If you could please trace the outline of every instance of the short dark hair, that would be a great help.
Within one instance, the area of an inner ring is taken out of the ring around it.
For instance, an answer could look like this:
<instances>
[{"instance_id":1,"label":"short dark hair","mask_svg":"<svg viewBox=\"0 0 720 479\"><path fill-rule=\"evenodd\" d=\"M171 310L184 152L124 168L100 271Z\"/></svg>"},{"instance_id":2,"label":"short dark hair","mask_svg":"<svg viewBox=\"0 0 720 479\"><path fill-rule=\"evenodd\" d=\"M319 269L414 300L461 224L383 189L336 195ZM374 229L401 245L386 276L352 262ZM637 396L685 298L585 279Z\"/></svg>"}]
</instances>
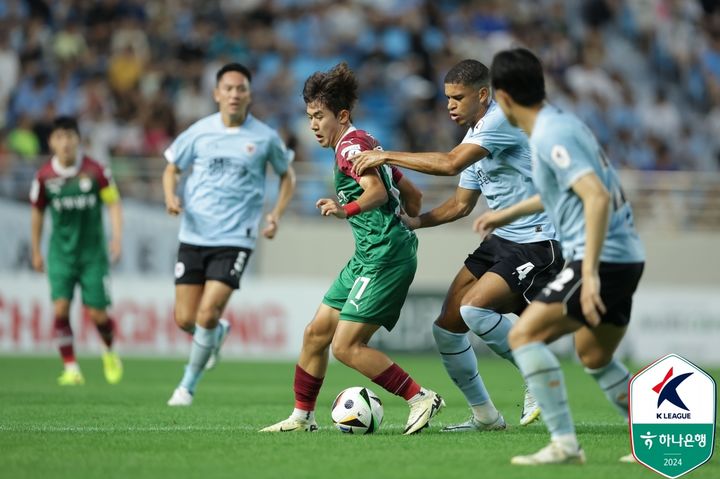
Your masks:
<instances>
[{"instance_id":1,"label":"short dark hair","mask_svg":"<svg viewBox=\"0 0 720 479\"><path fill-rule=\"evenodd\" d=\"M216 84L219 83L224 74L230 72L238 72L244 75L247 79L250 84L251 80L251 73L249 69L245 66L239 63L228 63L223 66L218 71L216 75Z\"/></svg>"},{"instance_id":2,"label":"short dark hair","mask_svg":"<svg viewBox=\"0 0 720 479\"><path fill-rule=\"evenodd\" d=\"M346 62L342 62L326 72L316 72L307 79L304 85L303 92L303 98L306 104L314 102L318 102L325 106L337 116L341 110L346 110L351 111L358 97L358 83L353 72Z\"/></svg>"},{"instance_id":3,"label":"short dark hair","mask_svg":"<svg viewBox=\"0 0 720 479\"><path fill-rule=\"evenodd\" d=\"M478 89L482 87L489 86L489 70L484 64L476 60L470 59L465 59L453 66L446 75L444 81L445 84L458 84L466 86L471 86Z\"/></svg>"},{"instance_id":4,"label":"short dark hair","mask_svg":"<svg viewBox=\"0 0 720 479\"><path fill-rule=\"evenodd\" d=\"M80 133L78 123L75 117L69 116L57 116L53 121L51 129L51 133L57 130L71 130L75 132L79 135Z\"/></svg>"},{"instance_id":5,"label":"short dark hair","mask_svg":"<svg viewBox=\"0 0 720 479\"><path fill-rule=\"evenodd\" d=\"M542 102L546 96L543 69L540 60L530 51L524 48L516 48L499 52L494 56L491 68L491 83L494 90L503 90L508 93L513 100L523 106L532 106Z\"/></svg>"}]
</instances>

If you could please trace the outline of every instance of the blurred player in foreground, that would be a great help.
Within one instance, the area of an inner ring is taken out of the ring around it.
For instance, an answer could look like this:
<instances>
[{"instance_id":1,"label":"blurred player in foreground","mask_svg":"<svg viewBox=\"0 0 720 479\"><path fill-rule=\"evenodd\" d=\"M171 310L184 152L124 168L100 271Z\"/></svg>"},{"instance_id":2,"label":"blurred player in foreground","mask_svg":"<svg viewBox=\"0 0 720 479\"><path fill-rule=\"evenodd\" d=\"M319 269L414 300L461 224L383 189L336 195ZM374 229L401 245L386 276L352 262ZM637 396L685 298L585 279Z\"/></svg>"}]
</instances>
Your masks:
<instances>
[{"instance_id":1,"label":"blurred player in foreground","mask_svg":"<svg viewBox=\"0 0 720 479\"><path fill-rule=\"evenodd\" d=\"M533 180L540 194L503 210L485 213L474 223L479 232L485 233L523 216L545 210L556 225L568 265L534 299L511 330L509 338L515 360L543 411L543 418L551 434L551 443L534 454L513 457L511 461L515 465L580 464L585 463L585 455L577 440L560 364L547 345L563 335L573 333L577 353L587 372L594 377L612 404L627 418L629 371L613 355L624 335L630 318L632 298L642 274L645 255L634 226L632 210L623 193L617 175L591 131L577 118L547 103L541 62L526 48L501 51L494 58L491 69L491 80L497 101L510 122L528 133L533 153Z\"/></svg>"},{"instance_id":2,"label":"blurred player in foreground","mask_svg":"<svg viewBox=\"0 0 720 479\"><path fill-rule=\"evenodd\" d=\"M302 348L294 377L295 409L288 419L264 428L261 432L311 431L318 429L314 412L317 398L327 370L329 348L338 360L361 373L388 391L406 399L411 410L403 434L412 434L426 427L431 419L445 404L437 393L421 387L399 366L383 353L368 346L371 337L382 326L391 331L395 325L416 270L417 237L400 220L401 207L414 216L420 211L421 194L410 181L389 167L369 168L361 175L354 174L349 157L361 151L380 147L377 141L365 131L356 129L351 122L351 112L357 98L357 80L346 64L342 63L327 72L317 72L307 79L303 92L310 127L322 147L335 149L334 177L337 200L328 198L319 199L316 204L322 215L349 220L355 240L355 252L326 294L313 319L305 329Z\"/></svg>"},{"instance_id":3,"label":"blurred player in foreground","mask_svg":"<svg viewBox=\"0 0 720 479\"><path fill-rule=\"evenodd\" d=\"M445 426L444 432L466 432L506 429L506 421L494 405L478 371L478 362L467 335L468 328L479 336L495 354L513 362L507 336L513 322L505 313L521 313L533 297L562 269L563 261L554 228L544 211L510 223L483 240L476 250L470 253L451 284L439 316L433 325L433 334L447 372L463 393L473 414L466 422ZM484 195L491 210L500 209L532 196L537 192L531 181L531 157L526 135L519 129L509 124L490 94L489 68L475 60L463 60L452 67L445 77L444 85L450 119L469 129L462 142L449 152L415 153L383 151L363 152L353 159L357 171L363 171L366 167L387 163L437 175L454 175L462 171L459 184L453 196L437 207L417 217L402 217L411 229L432 227L451 222L466 216L474 209L480 196ZM519 423L524 426L538 418L540 411L533 396L526 391Z\"/></svg>"},{"instance_id":4,"label":"blurred player in foreground","mask_svg":"<svg viewBox=\"0 0 720 479\"><path fill-rule=\"evenodd\" d=\"M220 347L228 334L230 325L221 315L234 290L239 289L240 280L256 242L263 209L266 167L268 162L280 178L279 193L275 206L267 216L262 234L270 240L275 236L280 219L294 192L295 176L292 167L293 152L286 148L278 133L249 113L251 73L245 66L231 62L217 72L214 98L219 106L219 112L199 120L178 136L164 154L168 163L163 175L163 186L167 212L171 215L182 215L179 237L180 243L175 271L175 321L179 327L193 336L189 360L180 383L167 403L171 406L189 406L202 372L216 363ZM178 175L188 169L192 170L187 179L181 200L176 194Z\"/></svg>"},{"instance_id":5,"label":"blurred player in foreground","mask_svg":"<svg viewBox=\"0 0 720 479\"><path fill-rule=\"evenodd\" d=\"M65 369L58 379L58 384L66 386L84 384L84 379L75 357L73 345L73 334L69 317L75 286L80 284L82 301L91 320L95 323L105 347L102 357L105 377L109 384L119 383L123 373L122 364L116 352L112 350L115 324L106 311L111 302L109 288L109 261L102 216L102 203L107 206L111 224L110 258L115 263L121 255L122 231L122 213L119 193L111 177L110 170L80 152L80 134L76 119L71 117L59 117L54 120L48 143L54 156L39 169L33 181L30 194L31 206L31 233L32 267L40 273L46 269L40 245L46 208L50 208L52 225L47 262L47 266L54 312L54 330Z\"/></svg>"}]
</instances>

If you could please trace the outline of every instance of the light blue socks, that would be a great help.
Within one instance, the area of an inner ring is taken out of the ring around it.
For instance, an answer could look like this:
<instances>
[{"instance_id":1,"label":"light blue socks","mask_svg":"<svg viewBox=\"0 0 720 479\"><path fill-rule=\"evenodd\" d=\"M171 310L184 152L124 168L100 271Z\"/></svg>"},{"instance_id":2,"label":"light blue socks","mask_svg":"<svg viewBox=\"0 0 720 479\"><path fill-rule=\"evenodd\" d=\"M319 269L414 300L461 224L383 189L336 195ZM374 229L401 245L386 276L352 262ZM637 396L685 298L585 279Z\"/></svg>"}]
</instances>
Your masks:
<instances>
[{"instance_id":1,"label":"light blue socks","mask_svg":"<svg viewBox=\"0 0 720 479\"><path fill-rule=\"evenodd\" d=\"M536 399L542 412L542 417L554 439L570 435L575 436L575 430L570 411L564 379L558 360L546 345L541 342L534 342L522 346L513 352L516 363L522 374L530 391Z\"/></svg>"},{"instance_id":2,"label":"light blue socks","mask_svg":"<svg viewBox=\"0 0 720 479\"><path fill-rule=\"evenodd\" d=\"M217 328L209 329L196 325L190 353L189 362L186 366L184 375L179 386L186 388L189 392L193 393L197 383L202 375L206 364L217 342L218 333Z\"/></svg>"},{"instance_id":3,"label":"light blue socks","mask_svg":"<svg viewBox=\"0 0 720 479\"><path fill-rule=\"evenodd\" d=\"M466 333L454 333L446 330L433 323L433 335L441 356L443 364L448 374L462 392L471 406L486 403L489 399L489 394L478 372L477 359Z\"/></svg>"},{"instance_id":4,"label":"light blue socks","mask_svg":"<svg viewBox=\"0 0 720 479\"><path fill-rule=\"evenodd\" d=\"M508 343L508 334L513 324L509 318L501 314L491 310L467 305L462 305L460 309L461 316L471 331L480 337L490 349L500 356L514 363L511 349Z\"/></svg>"},{"instance_id":5,"label":"light blue socks","mask_svg":"<svg viewBox=\"0 0 720 479\"><path fill-rule=\"evenodd\" d=\"M628 416L628 386L631 376L627 368L617 359L613 358L609 364L599 369L592 369L586 368L585 371L593 377L602 389L609 401L613 404L623 417L627 420Z\"/></svg>"}]
</instances>

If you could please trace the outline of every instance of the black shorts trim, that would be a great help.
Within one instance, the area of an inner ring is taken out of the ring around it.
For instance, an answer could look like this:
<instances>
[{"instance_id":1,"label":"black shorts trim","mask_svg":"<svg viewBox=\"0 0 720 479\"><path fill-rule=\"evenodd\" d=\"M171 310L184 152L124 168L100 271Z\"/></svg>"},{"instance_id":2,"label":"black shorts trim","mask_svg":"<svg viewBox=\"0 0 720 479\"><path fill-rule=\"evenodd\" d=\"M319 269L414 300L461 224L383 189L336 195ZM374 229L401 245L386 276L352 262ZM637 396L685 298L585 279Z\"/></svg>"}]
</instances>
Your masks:
<instances>
[{"instance_id":1,"label":"black shorts trim","mask_svg":"<svg viewBox=\"0 0 720 479\"><path fill-rule=\"evenodd\" d=\"M644 263L611 263L601 262L599 266L600 288L601 286L600 296L607 309L606 313L601 316L601 322L623 327L629 323L632 307L632 297L636 290L644 269ZM565 307L565 311L567 315L587 325L580 302L580 294L582 282L582 261L572 261L557 276L553 281L549 283L535 299L544 303L562 303Z\"/></svg>"},{"instance_id":2,"label":"black shorts trim","mask_svg":"<svg viewBox=\"0 0 720 479\"><path fill-rule=\"evenodd\" d=\"M219 281L235 289L239 289L240 281L252 251L251 249L241 247L223 246L215 247L192 245L180 242L175 269L175 284L183 284L200 285L209 280Z\"/></svg>"},{"instance_id":3,"label":"black shorts trim","mask_svg":"<svg viewBox=\"0 0 720 479\"><path fill-rule=\"evenodd\" d=\"M560 244L556 241L550 240L528 243L518 243L510 241L495 235L489 235L473 253L469 254L465 261L465 266L477 279L489 272L496 273L504 279L513 292L520 293L528 304L542 289L551 280L560 272L564 264Z\"/></svg>"}]
</instances>

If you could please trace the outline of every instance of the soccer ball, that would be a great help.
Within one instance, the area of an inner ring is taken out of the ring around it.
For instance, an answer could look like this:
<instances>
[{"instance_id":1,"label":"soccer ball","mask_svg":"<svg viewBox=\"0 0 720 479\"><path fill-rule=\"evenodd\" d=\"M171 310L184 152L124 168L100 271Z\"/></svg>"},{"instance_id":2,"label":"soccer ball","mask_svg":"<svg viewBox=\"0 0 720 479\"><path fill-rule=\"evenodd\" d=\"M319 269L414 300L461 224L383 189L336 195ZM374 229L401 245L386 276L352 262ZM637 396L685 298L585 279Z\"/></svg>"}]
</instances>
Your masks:
<instances>
[{"instance_id":1,"label":"soccer ball","mask_svg":"<svg viewBox=\"0 0 720 479\"><path fill-rule=\"evenodd\" d=\"M364 387L351 387L340 392L333 402L331 409L332 420L335 425L341 432L351 434L369 434L377 431L382 423L383 417L383 407L380 398L373 392L369 389Z\"/></svg>"}]
</instances>

